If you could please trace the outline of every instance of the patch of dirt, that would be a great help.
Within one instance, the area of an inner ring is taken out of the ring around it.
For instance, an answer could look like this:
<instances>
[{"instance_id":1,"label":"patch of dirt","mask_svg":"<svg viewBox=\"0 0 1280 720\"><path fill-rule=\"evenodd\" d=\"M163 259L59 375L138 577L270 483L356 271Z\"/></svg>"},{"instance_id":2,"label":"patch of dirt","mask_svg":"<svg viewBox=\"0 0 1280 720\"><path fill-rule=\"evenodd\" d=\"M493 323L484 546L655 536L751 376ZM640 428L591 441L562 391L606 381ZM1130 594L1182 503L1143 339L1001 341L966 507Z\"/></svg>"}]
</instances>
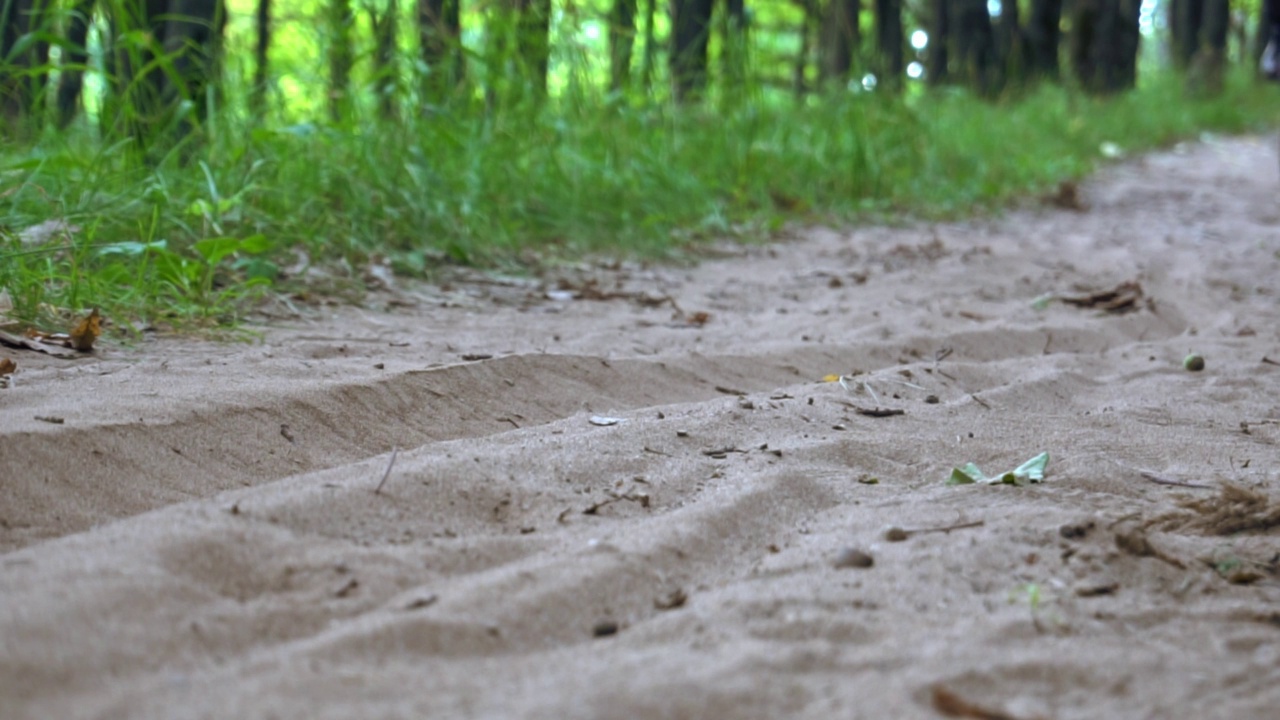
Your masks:
<instances>
[{"instance_id":1,"label":"patch of dirt","mask_svg":"<svg viewBox=\"0 0 1280 720\"><path fill-rule=\"evenodd\" d=\"M1272 718L1280 701L1280 557L1276 553L1280 472L1280 224L1272 140L1248 137L1186 146L1111 167L1054 204L1035 200L1001 218L941 225L804 230L794 243L748 248L690 270L625 263L580 265L546 281L476 276L429 288L399 284L370 309L340 308L267 325L252 345L164 341L72 359L1 347L17 363L0 395L0 693L6 718L88 717L901 718ZM952 469L971 462L992 473L1011 470L1044 450L1051 455L1042 484L946 485ZM1189 352L1205 359L1202 371L1183 368Z\"/></svg>"}]
</instances>

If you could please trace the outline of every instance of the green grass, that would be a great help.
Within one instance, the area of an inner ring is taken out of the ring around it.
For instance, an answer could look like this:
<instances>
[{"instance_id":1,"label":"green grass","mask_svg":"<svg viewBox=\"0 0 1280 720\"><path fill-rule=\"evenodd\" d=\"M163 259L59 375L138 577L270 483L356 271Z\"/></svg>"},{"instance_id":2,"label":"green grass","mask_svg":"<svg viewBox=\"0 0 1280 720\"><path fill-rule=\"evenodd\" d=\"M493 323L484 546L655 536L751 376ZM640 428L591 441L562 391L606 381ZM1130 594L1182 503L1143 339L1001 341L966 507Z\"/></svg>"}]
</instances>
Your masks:
<instances>
[{"instance_id":1,"label":"green grass","mask_svg":"<svg viewBox=\"0 0 1280 720\"><path fill-rule=\"evenodd\" d=\"M805 103L750 101L723 110L614 107L559 102L491 115L466 107L393 125L370 120L346 129L304 125L266 129L234 117L218 118L211 143L188 165L170 157L155 168L140 167L122 145L102 146L84 129L61 136L48 131L33 147L0 149L0 283L15 303L12 315L29 322L45 322L94 305L119 324L222 325L234 323L256 292L297 288L279 269L305 260L355 284L370 258L387 258L400 273L426 275L451 262L510 269L597 253L675 259L695 254L702 240L730 236L758 240L789 219L844 222L886 213L949 217L997 207L1010 198L1086 174L1101 162L1100 145L1109 141L1132 153L1207 131L1240 132L1270 126L1280 114L1280 95L1240 74L1213 100L1190 100L1173 77L1151 77L1139 91L1108 100L1091 99L1049 86L1015 102L988 104L960 92L920 93L903 100L871 93ZM23 245L20 230L56 217L79 226L81 231L46 245Z\"/></svg>"}]
</instances>

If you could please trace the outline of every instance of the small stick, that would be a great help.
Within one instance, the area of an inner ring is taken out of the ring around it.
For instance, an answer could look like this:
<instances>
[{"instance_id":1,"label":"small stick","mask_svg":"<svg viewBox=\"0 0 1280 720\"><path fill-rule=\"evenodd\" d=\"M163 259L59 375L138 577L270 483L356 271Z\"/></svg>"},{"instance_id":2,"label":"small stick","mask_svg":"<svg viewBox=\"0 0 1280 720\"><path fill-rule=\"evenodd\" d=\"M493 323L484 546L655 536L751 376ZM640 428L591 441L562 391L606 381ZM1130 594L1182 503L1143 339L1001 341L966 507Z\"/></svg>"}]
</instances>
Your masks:
<instances>
[{"instance_id":1,"label":"small stick","mask_svg":"<svg viewBox=\"0 0 1280 720\"><path fill-rule=\"evenodd\" d=\"M947 533L954 530L985 526L985 520L961 522L945 526L916 528L902 528L895 526L888 527L884 532L884 539L893 542L905 540L913 535L938 532Z\"/></svg>"},{"instance_id":2,"label":"small stick","mask_svg":"<svg viewBox=\"0 0 1280 720\"><path fill-rule=\"evenodd\" d=\"M890 409L877 407L873 408L855 407L855 412L864 416L880 418L884 417L888 417L905 414L905 410L899 409Z\"/></svg>"},{"instance_id":3,"label":"small stick","mask_svg":"<svg viewBox=\"0 0 1280 720\"><path fill-rule=\"evenodd\" d=\"M1159 475L1155 473L1143 470L1139 472L1143 478L1154 483L1162 485L1191 488L1200 489L1214 489L1214 486L1203 484L1167 478Z\"/></svg>"},{"instance_id":4,"label":"small stick","mask_svg":"<svg viewBox=\"0 0 1280 720\"><path fill-rule=\"evenodd\" d=\"M380 494L384 486L388 479L397 456L398 452L398 447L393 446L393 450L390 457L388 464L382 476L380 481L375 489L375 494Z\"/></svg>"}]
</instances>

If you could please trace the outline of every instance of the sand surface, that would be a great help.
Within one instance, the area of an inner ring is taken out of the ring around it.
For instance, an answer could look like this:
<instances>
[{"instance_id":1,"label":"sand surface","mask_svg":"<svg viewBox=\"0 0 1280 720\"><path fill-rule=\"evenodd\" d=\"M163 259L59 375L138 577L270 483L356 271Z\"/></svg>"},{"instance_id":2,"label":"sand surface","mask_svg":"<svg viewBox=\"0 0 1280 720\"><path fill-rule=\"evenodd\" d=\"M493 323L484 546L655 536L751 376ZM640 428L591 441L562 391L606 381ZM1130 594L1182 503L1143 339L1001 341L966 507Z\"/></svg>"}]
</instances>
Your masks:
<instances>
[{"instance_id":1,"label":"sand surface","mask_svg":"<svg viewBox=\"0 0 1280 720\"><path fill-rule=\"evenodd\" d=\"M597 265L563 270L563 282L478 277L441 287L400 286L375 307L330 309L268 324L259 342L232 345L167 339L71 361L0 347L20 364L15 387L0 391L0 718L1046 718L1277 718L1280 692L1280 204L1272 139L1215 139L1115 165L1079 188L1086 212L1032 202L999 218L960 223L800 230L792 241L738 250L694 268ZM951 469L972 461L988 472L1009 470L1042 451L1051 455L1042 484L946 485ZM1086 307L1036 298L1085 296L1133 281L1119 301ZM909 531L964 526L888 540L888 525ZM1182 368L1192 350L1207 360L1201 373Z\"/></svg>"}]
</instances>

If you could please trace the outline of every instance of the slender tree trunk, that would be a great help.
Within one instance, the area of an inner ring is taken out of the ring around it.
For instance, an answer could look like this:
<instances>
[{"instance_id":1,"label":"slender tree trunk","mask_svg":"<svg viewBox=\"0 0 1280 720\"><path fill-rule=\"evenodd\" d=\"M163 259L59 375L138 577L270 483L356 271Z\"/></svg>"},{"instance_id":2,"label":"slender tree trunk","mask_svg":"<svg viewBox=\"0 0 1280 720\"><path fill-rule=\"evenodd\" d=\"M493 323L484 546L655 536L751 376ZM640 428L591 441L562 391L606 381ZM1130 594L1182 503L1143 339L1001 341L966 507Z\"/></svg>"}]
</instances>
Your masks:
<instances>
[{"instance_id":1,"label":"slender tree trunk","mask_svg":"<svg viewBox=\"0 0 1280 720\"><path fill-rule=\"evenodd\" d=\"M1229 0L1204 0L1201 17L1201 26L1197 35L1196 49L1192 59L1188 76L1189 88L1194 92L1210 96L1218 95L1222 92L1227 59L1226 54L1230 20Z\"/></svg>"},{"instance_id":2,"label":"slender tree trunk","mask_svg":"<svg viewBox=\"0 0 1280 720\"><path fill-rule=\"evenodd\" d=\"M420 56L426 69L423 81L422 94L428 102L440 103L463 81L464 65L461 50L461 29L459 0L417 0L417 20Z\"/></svg>"},{"instance_id":3,"label":"slender tree trunk","mask_svg":"<svg viewBox=\"0 0 1280 720\"><path fill-rule=\"evenodd\" d=\"M804 15L800 30L800 48L794 60L792 77L793 91L798 101L808 93L807 70L814 36L819 34L819 11L816 0L806 0L803 4ZM821 75L821 61L818 68ZM818 45L821 49L821 40Z\"/></svg>"},{"instance_id":4,"label":"slender tree trunk","mask_svg":"<svg viewBox=\"0 0 1280 720\"><path fill-rule=\"evenodd\" d=\"M545 96L551 46L550 41L551 0L515 0L518 14L517 25L517 50L524 80L533 90L536 97Z\"/></svg>"},{"instance_id":5,"label":"slender tree trunk","mask_svg":"<svg viewBox=\"0 0 1280 720\"><path fill-rule=\"evenodd\" d=\"M48 65L49 43L42 39L33 39L51 31L52 14L46 0L0 0L0 113L14 130L21 124L32 124L39 119L48 73L42 69Z\"/></svg>"},{"instance_id":6,"label":"slender tree trunk","mask_svg":"<svg viewBox=\"0 0 1280 720\"><path fill-rule=\"evenodd\" d=\"M1138 16L1141 0L1076 0L1072 10L1072 33L1069 43L1069 51L1075 76L1085 90L1096 95L1114 93L1133 87L1136 77L1136 61L1139 42Z\"/></svg>"},{"instance_id":7,"label":"slender tree trunk","mask_svg":"<svg viewBox=\"0 0 1280 720\"><path fill-rule=\"evenodd\" d=\"M354 51L352 33L354 15L350 0L328 0L328 21L330 40L328 56L329 64L329 74L328 103L331 120L335 123L343 123L351 117L351 74L354 63Z\"/></svg>"},{"instance_id":8,"label":"slender tree trunk","mask_svg":"<svg viewBox=\"0 0 1280 720\"><path fill-rule=\"evenodd\" d=\"M56 103L58 127L65 128L73 121L79 109L83 85L83 76L88 60L87 39L96 0L79 0L72 8L67 22L66 35Z\"/></svg>"},{"instance_id":9,"label":"slender tree trunk","mask_svg":"<svg viewBox=\"0 0 1280 720\"><path fill-rule=\"evenodd\" d=\"M225 21L225 14L221 0L170 0L159 18L164 23L161 32L163 51L168 67L154 73L158 83L161 106L157 116L163 126L175 121L178 138L184 137L207 119L211 97L217 95L221 87L217 81L221 57L221 43ZM191 102L192 112L173 117L172 113L180 108L183 101Z\"/></svg>"},{"instance_id":10,"label":"slender tree trunk","mask_svg":"<svg viewBox=\"0 0 1280 720\"><path fill-rule=\"evenodd\" d=\"M828 0L818 36L819 40L819 76L824 83L843 85L848 81L853 69L854 61L861 43L861 38L858 20L861 7L860 0Z\"/></svg>"},{"instance_id":11,"label":"slender tree trunk","mask_svg":"<svg viewBox=\"0 0 1280 720\"><path fill-rule=\"evenodd\" d=\"M948 83L951 78L949 64L951 59L950 50L952 33L951 22L951 0L930 0L931 15L928 34L929 38L926 57L926 80L930 86L938 86Z\"/></svg>"},{"instance_id":12,"label":"slender tree trunk","mask_svg":"<svg viewBox=\"0 0 1280 720\"><path fill-rule=\"evenodd\" d=\"M398 32L398 0L385 0L386 4L381 12L372 4L366 6L375 42L373 61L374 88L377 94L379 114L385 120L394 120L396 116L396 101L398 94L398 80L396 44Z\"/></svg>"},{"instance_id":13,"label":"slender tree trunk","mask_svg":"<svg viewBox=\"0 0 1280 720\"><path fill-rule=\"evenodd\" d=\"M1117 70L1114 76L1116 91L1136 88L1137 83L1137 75L1138 59L1141 43L1140 17L1142 0L1118 0L1116 8L1117 14L1116 38L1115 43L1118 48ZM1228 0L1221 0L1225 9ZM1225 33L1224 35L1224 54L1225 52Z\"/></svg>"},{"instance_id":14,"label":"slender tree trunk","mask_svg":"<svg viewBox=\"0 0 1280 720\"><path fill-rule=\"evenodd\" d=\"M212 101L218 96L222 40L226 17L222 0L106 0L103 8L109 17L107 37L104 41L104 63L107 68L109 94L102 113L104 134L132 137L139 152L163 151L170 142L184 139L208 117Z\"/></svg>"},{"instance_id":15,"label":"slender tree trunk","mask_svg":"<svg viewBox=\"0 0 1280 720\"><path fill-rule=\"evenodd\" d=\"M675 100L681 102L696 99L705 89L707 81L708 58L707 54L713 7L713 0L672 0L672 52L669 60Z\"/></svg>"},{"instance_id":16,"label":"slender tree trunk","mask_svg":"<svg viewBox=\"0 0 1280 720\"><path fill-rule=\"evenodd\" d=\"M879 58L877 78L879 84L888 89L897 89L901 87L905 70L904 59L904 40L902 20L902 0L875 0L875 10L877 50Z\"/></svg>"},{"instance_id":17,"label":"slender tree trunk","mask_svg":"<svg viewBox=\"0 0 1280 720\"><path fill-rule=\"evenodd\" d=\"M113 89L114 107L119 122L110 127L111 133L134 138L136 151L142 152L156 137L156 131L163 123L161 112L162 72L153 66L164 45L164 22L160 19L168 9L166 0L109 0L107 11L111 17L112 41L111 66L113 70L109 82Z\"/></svg>"},{"instance_id":18,"label":"slender tree trunk","mask_svg":"<svg viewBox=\"0 0 1280 720\"><path fill-rule=\"evenodd\" d=\"M999 54L1007 84L1021 84L1027 76L1027 63L1026 38L1021 22L1019 6L1016 1L1006 0L1002 5L1002 12L996 27Z\"/></svg>"},{"instance_id":19,"label":"slender tree trunk","mask_svg":"<svg viewBox=\"0 0 1280 720\"><path fill-rule=\"evenodd\" d=\"M255 15L256 31L255 60L253 85L249 101L251 112L257 119L266 115L266 101L269 79L269 68L268 59L272 36L271 13L271 0L257 0Z\"/></svg>"},{"instance_id":20,"label":"slender tree trunk","mask_svg":"<svg viewBox=\"0 0 1280 720\"><path fill-rule=\"evenodd\" d=\"M1197 50L1204 11L1205 0L1171 0L1168 7L1168 18L1170 30L1172 57L1175 67L1186 70Z\"/></svg>"},{"instance_id":21,"label":"slender tree trunk","mask_svg":"<svg viewBox=\"0 0 1280 720\"><path fill-rule=\"evenodd\" d=\"M652 90L652 83L657 61L656 59L657 49L655 25L656 11L659 0L647 0L644 36L644 50L642 58L641 73L642 92L648 97Z\"/></svg>"},{"instance_id":22,"label":"slender tree trunk","mask_svg":"<svg viewBox=\"0 0 1280 720\"><path fill-rule=\"evenodd\" d=\"M744 0L725 0L722 33L723 43L722 58L723 81L727 89L733 92L739 90L744 84L747 74L747 53L748 45L747 36L748 30L745 4Z\"/></svg>"},{"instance_id":23,"label":"slender tree trunk","mask_svg":"<svg viewBox=\"0 0 1280 720\"><path fill-rule=\"evenodd\" d=\"M631 67L635 41L636 25L637 0L615 0L610 12L608 34L610 57L610 89L615 92L624 91L630 87Z\"/></svg>"},{"instance_id":24,"label":"slender tree trunk","mask_svg":"<svg viewBox=\"0 0 1280 720\"><path fill-rule=\"evenodd\" d=\"M1062 0L1031 0L1030 16L1026 28L1027 67L1029 75L1056 81L1060 76L1060 67L1059 58L1061 33L1060 29L1063 6Z\"/></svg>"},{"instance_id":25,"label":"slender tree trunk","mask_svg":"<svg viewBox=\"0 0 1280 720\"><path fill-rule=\"evenodd\" d=\"M998 62L998 54L993 31L985 0L951 0L951 43L952 59L965 83L981 96L992 97L1001 91L1002 78Z\"/></svg>"}]
</instances>

